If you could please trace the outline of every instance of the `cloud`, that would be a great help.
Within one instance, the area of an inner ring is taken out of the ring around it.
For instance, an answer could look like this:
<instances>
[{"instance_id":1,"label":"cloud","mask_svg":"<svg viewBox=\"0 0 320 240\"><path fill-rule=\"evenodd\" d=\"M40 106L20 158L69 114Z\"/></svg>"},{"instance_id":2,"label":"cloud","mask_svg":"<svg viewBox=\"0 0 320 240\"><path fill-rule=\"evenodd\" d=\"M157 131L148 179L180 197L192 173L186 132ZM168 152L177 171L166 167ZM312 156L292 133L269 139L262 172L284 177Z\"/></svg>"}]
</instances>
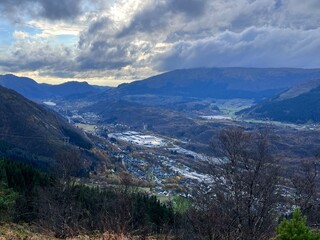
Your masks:
<instances>
[{"instance_id":1,"label":"cloud","mask_svg":"<svg viewBox=\"0 0 320 240\"><path fill-rule=\"evenodd\" d=\"M37 37L49 37L62 35L77 36L78 36L85 26L86 22L81 22L82 26L80 26L80 24L71 23L67 22L57 22L53 23L49 21L45 20L41 20L35 21L36 20L32 20L25 23L25 25L29 28L36 29L40 32L37 35Z\"/></svg>"},{"instance_id":2,"label":"cloud","mask_svg":"<svg viewBox=\"0 0 320 240\"><path fill-rule=\"evenodd\" d=\"M27 32L19 31L14 31L13 35L15 39L25 39L29 37L29 34Z\"/></svg>"},{"instance_id":3,"label":"cloud","mask_svg":"<svg viewBox=\"0 0 320 240\"><path fill-rule=\"evenodd\" d=\"M156 72L171 70L177 68L187 68L207 66L250 66L254 67L273 66L316 67L317 63L305 62L306 58L303 54L309 54L307 49L301 51L302 44L298 45L296 41L305 43L306 36L313 40L318 37L317 31L309 31L291 23L296 16L301 15L301 11L286 13L291 8L293 0L264 0L256 1L240 0L236 2L231 0L218 0L214 1L200 0L190 0L186 5L184 0L162 0L150 1L130 0L125 7L123 1L118 1L109 14L93 19L87 30L81 33L79 44L80 52L77 59L80 63L82 69L87 70L93 69L100 70L106 70L123 69L124 67L139 68L145 64ZM312 25L319 16L313 15L308 21L308 25ZM317 47L309 47L317 52Z\"/></svg>"},{"instance_id":4,"label":"cloud","mask_svg":"<svg viewBox=\"0 0 320 240\"><path fill-rule=\"evenodd\" d=\"M113 36L115 34L115 30L113 28L113 22L107 17L101 17L91 23L87 30L82 32L80 36L79 43L79 54L77 60L80 65L80 70L84 71L88 70L111 69L119 69L128 65L132 63L130 57L132 54L130 48L130 44L124 41L121 42L116 40Z\"/></svg>"},{"instance_id":5,"label":"cloud","mask_svg":"<svg viewBox=\"0 0 320 240\"><path fill-rule=\"evenodd\" d=\"M140 79L149 75L178 68L188 68L210 66L276 67L320 67L319 60L320 2L316 0L301 1L297 0L180 0L47 0L0 0L0 13L15 22L20 15L20 24L12 24L14 29L9 36L14 36L13 42L0 57L0 67L9 71L38 71L43 74L61 77L93 78L107 75L122 79ZM34 34L20 26L38 30Z\"/></svg>"},{"instance_id":6,"label":"cloud","mask_svg":"<svg viewBox=\"0 0 320 240\"><path fill-rule=\"evenodd\" d=\"M167 5L168 7L168 11L172 11L174 13L181 13L185 14L190 17L198 17L204 15L207 9L207 8L209 1L207 0L189 0L187 5L185 1L186 0L170 0Z\"/></svg>"},{"instance_id":7,"label":"cloud","mask_svg":"<svg viewBox=\"0 0 320 240\"><path fill-rule=\"evenodd\" d=\"M182 41L175 44L170 50L154 59L154 63L158 71L165 71L180 68L205 67L232 67L236 66L243 67L296 67L315 68L319 67L319 62L317 56L320 56L320 42L317 40L320 36L320 29L312 30L287 29L267 27L250 27L239 33L235 32L225 31L215 36L195 41Z\"/></svg>"},{"instance_id":8,"label":"cloud","mask_svg":"<svg viewBox=\"0 0 320 240\"><path fill-rule=\"evenodd\" d=\"M141 32L144 33L156 33L163 30L166 28L171 27L175 28L177 21L193 20L199 17L204 16L207 9L206 7L208 4L209 0L189 0L187 4L184 0L174 0L160 1L158 0L154 1L148 0L150 1L145 1L144 5L134 14L129 24L125 27L119 32L118 37L126 37L126 36Z\"/></svg>"},{"instance_id":9,"label":"cloud","mask_svg":"<svg viewBox=\"0 0 320 240\"><path fill-rule=\"evenodd\" d=\"M282 10L281 23L291 27L303 29L312 29L319 28L320 16L320 1L316 0L301 1L297 0L282 0Z\"/></svg>"},{"instance_id":10,"label":"cloud","mask_svg":"<svg viewBox=\"0 0 320 240\"><path fill-rule=\"evenodd\" d=\"M67 47L60 45L52 45L48 42L39 40L25 39L20 39L9 51L6 55L0 55L0 65L2 70L8 72L31 71L35 71L68 72L75 70L75 64L72 60L75 54L73 50Z\"/></svg>"},{"instance_id":11,"label":"cloud","mask_svg":"<svg viewBox=\"0 0 320 240\"><path fill-rule=\"evenodd\" d=\"M83 7L84 0L61 0L57 1L47 0L0 0L0 11L3 15L12 20L15 21L24 17L36 17L43 18L51 20L71 20L81 15L83 12L82 5Z\"/></svg>"},{"instance_id":12,"label":"cloud","mask_svg":"<svg viewBox=\"0 0 320 240\"><path fill-rule=\"evenodd\" d=\"M159 51L158 44L163 42L167 39L173 23L178 25L181 18L199 18L206 10L206 6L209 0L192 0L186 5L182 0L154 1L131 1L126 2L128 3L124 8L121 0L115 5L108 14L94 18L87 29L80 34L79 45L80 52L77 60L80 64L82 70L98 69L120 69L129 66L136 66L143 67L142 64L149 64L149 59Z\"/></svg>"},{"instance_id":13,"label":"cloud","mask_svg":"<svg viewBox=\"0 0 320 240\"><path fill-rule=\"evenodd\" d=\"M40 16L52 20L68 19L72 19L80 15L82 11L81 10L81 5L82 1L80 0L70 0L58 1L46 0L42 0L38 2L40 3L41 9L39 12Z\"/></svg>"}]
</instances>

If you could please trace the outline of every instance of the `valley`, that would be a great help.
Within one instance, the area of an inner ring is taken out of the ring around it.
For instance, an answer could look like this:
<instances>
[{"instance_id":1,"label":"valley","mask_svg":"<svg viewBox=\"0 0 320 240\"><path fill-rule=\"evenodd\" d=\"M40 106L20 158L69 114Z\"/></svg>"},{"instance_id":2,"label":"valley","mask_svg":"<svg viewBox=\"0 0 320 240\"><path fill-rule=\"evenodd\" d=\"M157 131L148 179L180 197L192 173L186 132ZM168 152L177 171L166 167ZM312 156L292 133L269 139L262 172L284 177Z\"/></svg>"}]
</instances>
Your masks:
<instances>
[{"instance_id":1,"label":"valley","mask_svg":"<svg viewBox=\"0 0 320 240\"><path fill-rule=\"evenodd\" d=\"M87 133L96 137L95 146L112 159L113 167L110 173L101 172L95 176L91 176L91 181L100 186L107 186L116 182L120 182L115 175L119 174L119 168L130 173L132 177L130 184L141 186L149 193L167 198L171 198L177 195L185 196L191 193L194 188L202 182L211 183L210 168L212 163L218 163L222 160L217 154L217 140L219 132L230 126L239 126L250 132L259 129L268 129L272 138L272 150L283 166L290 171L303 159L311 158L318 152L320 125L315 123L297 124L265 120L244 118L236 114L240 110L251 107L254 103L251 99L182 99L168 100L172 103L163 105L156 101L149 101L158 97L148 95L148 105L142 105L141 96L136 96L134 102L104 102L102 111L93 103L89 101L61 101L51 108L63 115L73 124ZM150 114L150 111L156 115Z\"/></svg>"},{"instance_id":2,"label":"valley","mask_svg":"<svg viewBox=\"0 0 320 240\"><path fill-rule=\"evenodd\" d=\"M241 1L205 0L0 0L0 240L37 240L47 239L86 240L94 239L113 240L320 240L320 0L299 1L295 0L245 0Z\"/></svg>"},{"instance_id":3,"label":"valley","mask_svg":"<svg viewBox=\"0 0 320 240\"><path fill-rule=\"evenodd\" d=\"M258 69L197 69L170 73L114 88L97 88L84 83L71 83L79 90L70 90L70 84L56 86L40 86L29 79L17 78L16 82L23 81L13 91L0 86L1 110L0 129L0 157L14 161L0 160L0 166L14 166L3 169L8 173L0 173L0 179L5 179L4 192L15 196L10 187L20 192L28 186L23 184L29 179L29 174L34 174L34 178L45 179L43 183L34 182L30 183L35 189L40 189L41 194L28 191L18 193L22 199L34 199L14 203L22 217L33 206L38 205L34 220L22 220L33 222L53 231L60 236L64 236L65 227L60 225L61 219L71 219L75 223L66 223L68 235L72 235L73 229L83 233L81 229L122 232L119 228L126 227L135 235L144 233L144 228L151 223L158 227L175 228L187 235L194 231L185 224L195 224L199 227L204 227L200 221L205 215L205 222L211 222L210 226L217 227L216 218L207 214L218 214L229 221L228 213L232 217L236 208L240 209L236 216L246 213L245 205L250 204L249 209L269 208L273 215L266 215L272 221L276 220L275 216L286 216L295 204L316 207L319 183L317 162L320 143L320 125L317 119L318 81L309 82L302 78L320 74L318 70ZM291 117L299 115L295 103L303 109L307 98L308 109L313 115L308 114L294 122ZM263 73L270 78L275 77L270 85L265 83L256 89L250 82L265 80ZM24 86L31 83L33 91L40 91L36 98L27 99L29 93ZM309 220L317 225L317 209L306 213ZM172 74L179 80L172 88L168 82ZM287 121L278 118L284 111L289 116ZM149 233L167 232L167 230L147 229ZM250 213L253 217L263 215L260 211ZM196 88L199 75L204 78ZM279 72L284 80L278 84ZM6 216L14 216L12 212L6 211ZM207 86L205 93L202 97L200 92ZM42 212L50 211L50 218ZM186 84L182 84L183 77L187 79ZM226 80L221 86L221 78ZM297 87L302 82L304 88ZM14 91L22 92L24 97ZM225 223L219 231L229 224ZM9 80L15 77L9 74ZM295 81L289 81L295 75ZM11 175L18 176L11 180Z\"/></svg>"},{"instance_id":4,"label":"valley","mask_svg":"<svg viewBox=\"0 0 320 240\"><path fill-rule=\"evenodd\" d=\"M136 88L123 92L125 88L130 89L130 84L113 89L109 89L101 95L101 91L92 96L92 87L89 87L90 91L83 87L82 94L87 93L86 97L76 98L69 98L66 89L64 97L54 95L35 100L46 108L51 109L63 116L66 121L87 134L97 152L108 159L98 164L88 180L82 180L101 186L108 186L108 184L121 184L121 173L128 172L131 176L130 184L141 186L152 194L170 197L189 194L199 183L212 181L210 174L210 166L220 161L218 138L221 131L226 128L234 126L242 127L249 132L259 129L268 129L272 138L271 144L273 153L280 159L284 168L292 169L302 159L311 157L317 153L319 140L318 135L320 127L317 123L308 123L300 124L253 118L238 113L255 107L257 100L246 98L230 98L226 99L209 97L195 97L180 95L178 89L176 95L167 95L136 92ZM155 78L159 87L159 79ZM238 74L243 74L238 68ZM150 85L151 80L145 80ZM317 86L313 80L312 86ZM318 74L314 70L311 74ZM230 82L234 84L232 76ZM38 85L32 82L34 87ZM20 83L19 88L24 85Z\"/></svg>"}]
</instances>

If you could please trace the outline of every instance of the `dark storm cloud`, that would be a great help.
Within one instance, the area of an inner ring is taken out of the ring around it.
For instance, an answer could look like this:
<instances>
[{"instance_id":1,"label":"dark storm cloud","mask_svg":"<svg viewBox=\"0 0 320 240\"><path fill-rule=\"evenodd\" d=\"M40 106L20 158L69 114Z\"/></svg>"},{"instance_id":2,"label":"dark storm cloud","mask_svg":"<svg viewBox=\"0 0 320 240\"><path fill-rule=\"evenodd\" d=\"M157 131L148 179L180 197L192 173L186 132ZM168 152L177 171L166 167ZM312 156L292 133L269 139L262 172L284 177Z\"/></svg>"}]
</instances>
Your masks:
<instances>
[{"instance_id":1,"label":"dark storm cloud","mask_svg":"<svg viewBox=\"0 0 320 240\"><path fill-rule=\"evenodd\" d=\"M171 17L170 12L165 11L167 10L166 6L161 4L162 5L156 5L149 8L145 9L134 16L134 18L131 22L129 26L126 27L120 32L117 35L118 38L126 37L133 34L140 32L142 32L147 33L145 32L151 33L155 32L164 27L167 25L168 21Z\"/></svg>"},{"instance_id":2,"label":"dark storm cloud","mask_svg":"<svg viewBox=\"0 0 320 240\"><path fill-rule=\"evenodd\" d=\"M65 0L61 1L47 0L38 0L40 6L41 6L39 14L43 17L52 20L68 19L72 19L78 16L82 13L81 8L82 1L80 0Z\"/></svg>"},{"instance_id":3,"label":"dark storm cloud","mask_svg":"<svg viewBox=\"0 0 320 240\"><path fill-rule=\"evenodd\" d=\"M119 69L126 66L134 64L141 64L137 60L141 55L150 53L155 43L151 39L161 34L168 27L175 17L181 17L187 22L191 19L197 18L201 16L205 13L208 0L189 0L187 5L184 0L170 0L166 1L151 1L142 8L137 10L134 14L129 24L121 28L117 28L115 23L107 17L100 17L91 22L88 28L80 34L79 45L80 52L77 60L82 70L99 69ZM135 42L142 40L148 43L142 44L135 44Z\"/></svg>"},{"instance_id":4,"label":"dark storm cloud","mask_svg":"<svg viewBox=\"0 0 320 240\"><path fill-rule=\"evenodd\" d=\"M39 17L51 20L69 20L74 18L78 16L82 13L82 0L0 0L0 13L10 19L15 21L24 17L24 16L28 16L34 18Z\"/></svg>"},{"instance_id":5,"label":"dark storm cloud","mask_svg":"<svg viewBox=\"0 0 320 240\"><path fill-rule=\"evenodd\" d=\"M120 40L106 37L107 33L105 33L106 35L103 34L97 35L93 38L87 39L89 38L84 39L84 37L88 37L88 35L82 36L79 46L80 49L79 54L76 60L79 66L79 71L94 70L109 70L120 69L123 67L134 64L138 64L138 58L144 53L151 51L151 46L149 43L139 44L138 45L128 39L124 40Z\"/></svg>"},{"instance_id":6,"label":"dark storm cloud","mask_svg":"<svg viewBox=\"0 0 320 240\"><path fill-rule=\"evenodd\" d=\"M171 0L169 1L168 2L168 9L174 12L175 13L183 13L190 17L198 17L203 15L207 9L208 4L208 0L190 0L186 2L186 0Z\"/></svg>"},{"instance_id":7,"label":"dark storm cloud","mask_svg":"<svg viewBox=\"0 0 320 240\"><path fill-rule=\"evenodd\" d=\"M184 15L187 22L193 18L196 18L204 15L209 0L190 0L186 2L185 0L169 0L164 2L156 1L152 2L144 8L137 12L134 17L129 26L123 29L118 35L118 37L125 37L131 34L135 34L137 32L151 33L156 32L170 25L174 18L180 15Z\"/></svg>"},{"instance_id":8,"label":"dark storm cloud","mask_svg":"<svg viewBox=\"0 0 320 240\"><path fill-rule=\"evenodd\" d=\"M101 17L91 22L88 28L80 34L79 43L79 48L83 50L87 48L92 48L93 50L98 49L101 44L102 41L106 41L110 38L112 38L114 34L112 28L112 21L107 17ZM94 42L98 42L95 45ZM100 49L101 51L101 46Z\"/></svg>"},{"instance_id":9,"label":"dark storm cloud","mask_svg":"<svg viewBox=\"0 0 320 240\"><path fill-rule=\"evenodd\" d=\"M85 49L83 49L77 58L77 63L78 61L80 71L92 70L113 69L119 69L130 64L131 62L129 55L130 55L129 49L127 45L123 44L119 44L113 41L96 40L91 43L89 47Z\"/></svg>"},{"instance_id":10,"label":"dark storm cloud","mask_svg":"<svg viewBox=\"0 0 320 240\"><path fill-rule=\"evenodd\" d=\"M131 63L130 56L132 54L130 48L130 44L125 41L121 41L114 39L115 30L113 28L113 23L109 18L105 17L101 17L92 22L86 31L84 31L81 33L78 46L79 46L79 54L76 60L79 65L79 70L83 71L88 70L111 69L119 69L130 64Z\"/></svg>"},{"instance_id":11,"label":"dark storm cloud","mask_svg":"<svg viewBox=\"0 0 320 240\"><path fill-rule=\"evenodd\" d=\"M92 22L89 27L87 31L87 34L97 34L101 31L105 31L105 29L109 28L112 23L112 21L107 17L102 17L98 19L97 20Z\"/></svg>"}]
</instances>

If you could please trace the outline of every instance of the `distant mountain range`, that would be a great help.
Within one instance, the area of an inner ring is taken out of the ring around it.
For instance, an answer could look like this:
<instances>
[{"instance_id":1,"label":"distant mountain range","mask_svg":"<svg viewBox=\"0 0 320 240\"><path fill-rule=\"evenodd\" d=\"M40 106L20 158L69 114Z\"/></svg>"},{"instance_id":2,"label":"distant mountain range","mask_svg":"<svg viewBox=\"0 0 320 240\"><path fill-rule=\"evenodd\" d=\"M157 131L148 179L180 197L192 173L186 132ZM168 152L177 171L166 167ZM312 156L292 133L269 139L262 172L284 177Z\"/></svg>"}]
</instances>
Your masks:
<instances>
[{"instance_id":1,"label":"distant mountain range","mask_svg":"<svg viewBox=\"0 0 320 240\"><path fill-rule=\"evenodd\" d=\"M15 159L19 158L32 160L41 166L38 156L52 157L60 151L64 150L69 151L72 149L90 149L92 145L91 141L80 131L68 123L59 115L29 100L12 90L10 90L0 86L0 156L11 157ZM66 144L67 141L71 144Z\"/></svg>"},{"instance_id":2,"label":"distant mountain range","mask_svg":"<svg viewBox=\"0 0 320 240\"><path fill-rule=\"evenodd\" d=\"M232 99L236 98L247 99L255 99L257 103L261 103L246 111L240 112L243 116L248 117L267 118L282 121L301 122L305 122L309 120L318 121L317 106L313 101L317 101L317 91L318 81L309 81L313 79L320 79L320 69L267 68L199 68L197 69L191 69L177 70L165 73L142 80L120 85L116 88L111 89L96 96L95 101L97 103L83 110L87 111L91 111L104 116L106 121L120 120L120 122L127 122L133 119L138 122L145 122L149 123L151 118L146 116L158 116L160 112L163 113L163 109L169 109L169 106L177 106L181 103L185 103L199 99L211 98L218 99ZM145 106L161 106L162 110L153 108L149 108ZM156 117L153 122L158 121ZM127 102L120 102L124 100ZM139 105L130 104L135 103Z\"/></svg>"},{"instance_id":3,"label":"distant mountain range","mask_svg":"<svg viewBox=\"0 0 320 240\"><path fill-rule=\"evenodd\" d=\"M126 84L122 84L115 88L92 86L85 82L69 82L58 85L40 84L29 78L19 77L12 75L0 75L0 85L13 89L29 99L38 100L53 98L63 98L68 100L77 99L89 100L95 104L84 110L89 110L104 115L108 121L116 118L121 119L126 117L120 115L128 110L136 108L142 109L146 106L160 106L164 109L179 103L186 103L195 99L204 99L208 98L219 99L232 99L236 98L253 99L261 103L250 109L239 113L247 117L268 118L281 121L304 122L309 120L318 121L316 101L317 101L318 82L309 80L320 79L320 69L267 68L198 68L177 70L165 73L142 80ZM133 106L130 102L138 104ZM157 111L152 109L153 113Z\"/></svg>"},{"instance_id":4,"label":"distant mountain range","mask_svg":"<svg viewBox=\"0 0 320 240\"><path fill-rule=\"evenodd\" d=\"M5 87L16 91L27 98L35 100L61 97L66 98L82 98L91 95L100 93L110 88L111 87L105 87L90 85L86 82L75 82L75 81L63 83L58 85L42 84L37 83L36 81L30 78L22 77L18 77L14 75L9 74L5 75L0 75L0 85Z\"/></svg>"},{"instance_id":5,"label":"distant mountain range","mask_svg":"<svg viewBox=\"0 0 320 240\"><path fill-rule=\"evenodd\" d=\"M143 95L166 96L178 96L190 98L210 98L225 99L240 98L261 100L262 99L271 97L296 85L309 80L320 78L320 69L302 69L280 68L199 68L195 69L185 69L168 72L145 79L127 84L121 84L116 88L95 86L90 85L86 82L69 82L57 85L39 84L32 79L24 77L18 77L10 74L4 75L0 75L0 85L14 90L26 97L33 100L59 97L68 98L85 98L89 96L96 96L95 98L98 102L101 98L108 99L122 99L126 96Z\"/></svg>"},{"instance_id":6,"label":"distant mountain range","mask_svg":"<svg viewBox=\"0 0 320 240\"><path fill-rule=\"evenodd\" d=\"M246 117L275 120L276 121L281 121L297 123L305 123L309 121L316 122L320 122L320 79L316 80L313 80L291 88L275 97L263 102L256 105L248 109L239 112L239 114Z\"/></svg>"},{"instance_id":7,"label":"distant mountain range","mask_svg":"<svg viewBox=\"0 0 320 240\"><path fill-rule=\"evenodd\" d=\"M308 80L320 78L320 69L301 69L279 68L200 68L194 69L177 70L165 73L142 80L133 82L128 84L123 84L105 94L108 97L121 97L131 95L145 95L149 94L156 95L179 96L202 98L207 98L230 99L234 98L261 99L273 96L293 86Z\"/></svg>"}]
</instances>

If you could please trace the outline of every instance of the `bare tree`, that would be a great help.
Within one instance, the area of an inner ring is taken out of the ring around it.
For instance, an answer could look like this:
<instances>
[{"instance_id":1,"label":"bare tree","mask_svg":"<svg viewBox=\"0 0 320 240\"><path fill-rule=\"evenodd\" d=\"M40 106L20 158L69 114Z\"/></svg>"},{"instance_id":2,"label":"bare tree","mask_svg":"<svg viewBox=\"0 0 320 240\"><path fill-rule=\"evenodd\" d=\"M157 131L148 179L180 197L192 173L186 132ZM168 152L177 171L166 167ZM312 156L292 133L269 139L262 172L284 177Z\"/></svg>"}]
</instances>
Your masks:
<instances>
[{"instance_id":1,"label":"bare tree","mask_svg":"<svg viewBox=\"0 0 320 240\"><path fill-rule=\"evenodd\" d=\"M67 151L63 152L59 152L55 157L56 161L56 165L54 172L58 179L49 188L40 190L40 196L38 200L38 212L40 219L40 224L52 229L53 229L57 237L62 237L71 236L79 233L81 223L77 220L80 219L82 214L79 204L75 199L74 194L75 182L74 177L78 175L83 167L83 163L80 154L75 151Z\"/></svg>"},{"instance_id":2,"label":"bare tree","mask_svg":"<svg viewBox=\"0 0 320 240\"><path fill-rule=\"evenodd\" d=\"M72 192L70 188L64 189L64 186L58 184L60 183L56 183L55 186L50 187L39 191L40 196L37 201L38 207L38 217L39 215L38 223L42 226L48 229L52 229L55 233L56 237L63 238L70 236L75 236L79 234L81 226L79 220L81 217L82 213L78 202L74 201L74 197Z\"/></svg>"},{"instance_id":3,"label":"bare tree","mask_svg":"<svg viewBox=\"0 0 320 240\"><path fill-rule=\"evenodd\" d=\"M276 225L275 220L276 206L278 201L277 186L279 178L277 163L270 153L269 148L269 140L268 131L261 130L250 133L239 127L232 127L223 130L220 134L218 144L212 147L217 148L221 155L220 162L212 164L212 171L213 183L210 184L211 190L207 192L210 196L206 201L208 205L213 205L207 210L216 211L215 215L219 216L219 220L214 223L215 227L208 239L252 239L269 239Z\"/></svg>"},{"instance_id":4,"label":"bare tree","mask_svg":"<svg viewBox=\"0 0 320 240\"><path fill-rule=\"evenodd\" d=\"M84 166L84 161L81 157L79 153L75 151L63 151L65 152L60 152L55 156L56 162L55 174L61 179L63 183L69 184L73 177L77 176L83 168Z\"/></svg>"},{"instance_id":5,"label":"bare tree","mask_svg":"<svg viewBox=\"0 0 320 240\"><path fill-rule=\"evenodd\" d=\"M319 162L319 156L315 157L317 158L309 159L305 160L301 162L301 165L298 171L295 171L292 177L292 182L294 189L294 204L300 207L302 213L307 216L308 222L314 226L320 227L319 217L320 219L319 184L319 173L320 167Z\"/></svg>"}]
</instances>

